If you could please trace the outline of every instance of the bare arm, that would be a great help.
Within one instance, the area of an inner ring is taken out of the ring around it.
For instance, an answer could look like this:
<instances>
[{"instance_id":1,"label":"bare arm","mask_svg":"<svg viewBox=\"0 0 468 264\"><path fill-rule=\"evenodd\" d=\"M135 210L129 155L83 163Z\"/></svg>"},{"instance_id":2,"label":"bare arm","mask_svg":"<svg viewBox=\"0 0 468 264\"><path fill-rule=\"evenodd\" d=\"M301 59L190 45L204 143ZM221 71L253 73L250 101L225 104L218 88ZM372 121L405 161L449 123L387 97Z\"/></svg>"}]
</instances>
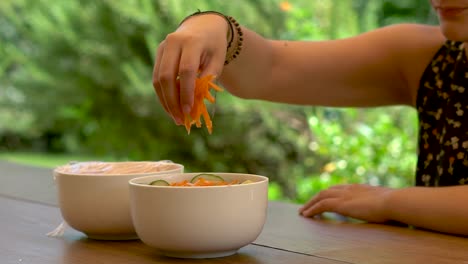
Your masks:
<instances>
[{"instance_id":1,"label":"bare arm","mask_svg":"<svg viewBox=\"0 0 468 264\"><path fill-rule=\"evenodd\" d=\"M232 64L225 67L221 76L221 82L231 93L244 98L259 99L296 104L339 106L373 106L399 104L413 105L419 80L423 71L436 51L443 43L444 39L438 27L407 24L391 26L368 32L351 38L326 41L291 41L267 40L245 28L244 49L239 57Z\"/></svg>"},{"instance_id":2,"label":"bare arm","mask_svg":"<svg viewBox=\"0 0 468 264\"><path fill-rule=\"evenodd\" d=\"M468 235L468 207L465 203L468 199L468 186L456 186L452 187L441 187L437 188L413 187L391 191L388 196L385 205L388 216L390 219L402 222L419 227L448 233Z\"/></svg>"},{"instance_id":3,"label":"bare arm","mask_svg":"<svg viewBox=\"0 0 468 264\"><path fill-rule=\"evenodd\" d=\"M392 220L422 228L453 234L468 235L468 207L464 203L468 198L468 186L438 187L410 187L402 189L394 189L383 187L378 187L362 184L352 184L348 185L337 185L322 191L305 204L300 210L301 214L307 217L311 217L326 212L334 212L347 216L371 222L382 223Z\"/></svg>"},{"instance_id":4,"label":"bare arm","mask_svg":"<svg viewBox=\"0 0 468 264\"><path fill-rule=\"evenodd\" d=\"M174 119L177 124L183 124L184 114L189 112L193 104L195 78L199 72L203 75L212 74L219 76L221 83L233 94L243 98L258 99L295 104L338 106L355 106L359 107L401 104L414 105L417 90L421 74L433 55L445 40L438 27L409 24L395 25L371 31L351 38L325 41L293 41L269 40L244 27L244 36L243 50L239 57L226 66L223 65L226 52L228 26L222 17L215 15L200 15L187 20L174 32L170 34L159 46L153 76L153 85L164 108ZM175 82L180 77L180 88Z\"/></svg>"}]
</instances>

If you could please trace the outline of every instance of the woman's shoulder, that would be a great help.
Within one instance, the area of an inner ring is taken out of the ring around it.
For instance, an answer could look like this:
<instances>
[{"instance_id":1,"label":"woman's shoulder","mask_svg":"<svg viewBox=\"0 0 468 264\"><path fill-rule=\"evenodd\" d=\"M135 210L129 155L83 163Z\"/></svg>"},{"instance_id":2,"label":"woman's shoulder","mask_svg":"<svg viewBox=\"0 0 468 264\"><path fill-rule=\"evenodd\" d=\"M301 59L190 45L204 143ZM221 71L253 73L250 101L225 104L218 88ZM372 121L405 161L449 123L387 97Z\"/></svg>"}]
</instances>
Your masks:
<instances>
[{"instance_id":1,"label":"woman's shoulder","mask_svg":"<svg viewBox=\"0 0 468 264\"><path fill-rule=\"evenodd\" d=\"M426 25L420 24L396 24L378 29L386 32L391 37L393 46L404 58L408 58L423 60L427 60L431 58L437 50L439 50L442 46L448 42L441 30L439 26Z\"/></svg>"},{"instance_id":2,"label":"woman's shoulder","mask_svg":"<svg viewBox=\"0 0 468 264\"><path fill-rule=\"evenodd\" d=\"M451 44L444 36L438 26L415 24L400 24L390 26L392 29L394 39L393 41L400 67L401 72L407 81L408 87L408 91L412 99L413 105L415 105L417 96L417 91L419 87L420 80L425 70L439 51L447 47L446 45Z\"/></svg>"}]
</instances>

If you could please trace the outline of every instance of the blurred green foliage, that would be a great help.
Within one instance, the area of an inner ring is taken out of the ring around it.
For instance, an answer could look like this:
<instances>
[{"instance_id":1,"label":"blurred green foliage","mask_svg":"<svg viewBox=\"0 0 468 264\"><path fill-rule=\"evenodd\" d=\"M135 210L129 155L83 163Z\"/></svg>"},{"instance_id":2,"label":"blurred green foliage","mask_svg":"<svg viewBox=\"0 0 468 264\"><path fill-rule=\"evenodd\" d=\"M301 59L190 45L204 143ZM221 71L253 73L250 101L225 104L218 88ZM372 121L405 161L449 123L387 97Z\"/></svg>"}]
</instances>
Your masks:
<instances>
[{"instance_id":1,"label":"blurred green foliage","mask_svg":"<svg viewBox=\"0 0 468 264\"><path fill-rule=\"evenodd\" d=\"M35 151L46 153L64 153L97 157L108 160L151 160L168 159L185 164L187 171L235 171L267 175L271 178L270 198L303 202L322 189L337 183L362 182L400 187L412 184L416 159L417 119L413 109L398 107L367 109L338 109L319 107L302 107L238 99L225 92L217 94L217 103L209 109L214 115L214 132L211 136L203 129L196 129L188 136L182 127L175 126L159 105L151 85L152 66L158 43L174 30L182 18L197 10L217 10L234 16L243 24L266 37L302 40L335 39L350 36L385 25L402 22L436 23L426 0L299 0L293 1L261 0L221 1L209 0L136 0L122 1L2 0L0 6L0 152Z\"/></svg>"}]
</instances>

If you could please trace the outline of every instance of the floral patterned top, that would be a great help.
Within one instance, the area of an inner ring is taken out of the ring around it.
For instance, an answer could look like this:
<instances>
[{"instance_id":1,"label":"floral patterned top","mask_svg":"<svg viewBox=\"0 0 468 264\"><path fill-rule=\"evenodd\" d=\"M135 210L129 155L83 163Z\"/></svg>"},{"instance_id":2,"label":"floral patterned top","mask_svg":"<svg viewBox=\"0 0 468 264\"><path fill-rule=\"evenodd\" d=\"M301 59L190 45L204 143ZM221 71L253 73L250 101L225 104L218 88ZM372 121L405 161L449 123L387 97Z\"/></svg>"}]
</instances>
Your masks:
<instances>
[{"instance_id":1,"label":"floral patterned top","mask_svg":"<svg viewBox=\"0 0 468 264\"><path fill-rule=\"evenodd\" d=\"M416 105L419 117L419 148L416 181L416 186L447 186L468 184L468 64L463 42L447 41L436 54L426 69L420 82Z\"/></svg>"}]
</instances>

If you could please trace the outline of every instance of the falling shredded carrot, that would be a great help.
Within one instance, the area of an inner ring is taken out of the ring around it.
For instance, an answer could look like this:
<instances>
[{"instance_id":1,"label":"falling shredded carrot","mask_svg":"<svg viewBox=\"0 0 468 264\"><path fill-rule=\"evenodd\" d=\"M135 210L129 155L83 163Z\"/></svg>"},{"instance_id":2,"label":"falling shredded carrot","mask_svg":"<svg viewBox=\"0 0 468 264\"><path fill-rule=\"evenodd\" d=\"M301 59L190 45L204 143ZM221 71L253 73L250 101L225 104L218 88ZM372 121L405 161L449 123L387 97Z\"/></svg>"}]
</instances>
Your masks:
<instances>
[{"instance_id":1,"label":"falling shredded carrot","mask_svg":"<svg viewBox=\"0 0 468 264\"><path fill-rule=\"evenodd\" d=\"M171 183L170 186L188 186L186 187L195 186L219 186L228 185L239 184L239 182L238 180L234 180L230 182L222 181L210 181L200 177L193 183L192 183L187 180Z\"/></svg>"},{"instance_id":2,"label":"falling shredded carrot","mask_svg":"<svg viewBox=\"0 0 468 264\"><path fill-rule=\"evenodd\" d=\"M190 134L191 127L194 123L199 129L202 125L201 118L203 115L204 122L209 134L211 134L213 125L205 104L204 99L207 99L210 103L215 103L215 98L211 95L210 90L211 89L218 91L222 91L224 90L217 85L212 81L216 78L214 75L209 75L197 78L195 84L194 101L192 109L190 113L185 116L184 124L188 134Z\"/></svg>"}]
</instances>

